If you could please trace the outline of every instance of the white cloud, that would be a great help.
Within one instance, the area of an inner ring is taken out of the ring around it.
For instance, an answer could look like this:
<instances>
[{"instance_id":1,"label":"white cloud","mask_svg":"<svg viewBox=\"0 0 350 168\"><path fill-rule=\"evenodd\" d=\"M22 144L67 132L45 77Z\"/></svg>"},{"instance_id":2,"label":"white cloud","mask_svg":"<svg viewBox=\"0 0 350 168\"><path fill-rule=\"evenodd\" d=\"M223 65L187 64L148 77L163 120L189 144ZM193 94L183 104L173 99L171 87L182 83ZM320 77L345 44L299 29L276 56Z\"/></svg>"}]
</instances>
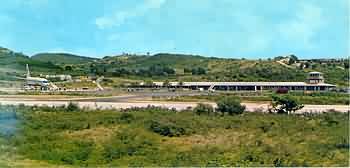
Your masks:
<instances>
[{"instance_id":1,"label":"white cloud","mask_svg":"<svg viewBox=\"0 0 350 168\"><path fill-rule=\"evenodd\" d=\"M105 16L96 18L95 23L100 29L104 29L109 27L118 26L124 23L124 22L127 18L132 17L132 13L129 13L121 11L122 12L116 12L114 15L110 16Z\"/></svg>"},{"instance_id":2,"label":"white cloud","mask_svg":"<svg viewBox=\"0 0 350 168\"><path fill-rule=\"evenodd\" d=\"M100 29L104 29L122 25L123 24L124 24L126 20L143 15L150 10L154 9L158 9L167 1L165 0L145 0L141 5L137 6L133 9L130 9L122 11L117 11L110 15L106 15L101 17L96 17L95 22L96 26Z\"/></svg>"},{"instance_id":3,"label":"white cloud","mask_svg":"<svg viewBox=\"0 0 350 168\"><path fill-rule=\"evenodd\" d=\"M279 33L281 33L282 37L289 41L301 44L304 47L309 48L313 48L314 46L313 42L312 40L322 26L326 24L325 18L324 18L323 14L323 10L319 7L312 4L307 3L303 3L302 5L301 3L300 9L295 12L296 14L295 18L292 19L279 25L278 28Z\"/></svg>"}]
</instances>

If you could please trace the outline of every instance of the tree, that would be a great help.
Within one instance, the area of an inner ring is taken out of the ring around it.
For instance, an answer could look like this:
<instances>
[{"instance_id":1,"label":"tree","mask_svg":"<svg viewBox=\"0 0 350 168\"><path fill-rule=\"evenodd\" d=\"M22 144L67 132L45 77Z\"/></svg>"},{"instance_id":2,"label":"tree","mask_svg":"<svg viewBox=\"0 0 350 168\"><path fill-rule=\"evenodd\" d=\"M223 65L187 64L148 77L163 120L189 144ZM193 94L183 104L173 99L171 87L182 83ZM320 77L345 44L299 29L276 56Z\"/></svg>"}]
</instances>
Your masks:
<instances>
[{"instance_id":1,"label":"tree","mask_svg":"<svg viewBox=\"0 0 350 168\"><path fill-rule=\"evenodd\" d=\"M184 82L183 81L179 81L179 86L183 86L184 84Z\"/></svg>"},{"instance_id":2,"label":"tree","mask_svg":"<svg viewBox=\"0 0 350 168\"><path fill-rule=\"evenodd\" d=\"M241 105L240 99L238 97L232 96L227 96L217 101L217 110L223 113L228 113L230 115L238 114L242 114L244 111L246 107L243 105Z\"/></svg>"},{"instance_id":3,"label":"tree","mask_svg":"<svg viewBox=\"0 0 350 168\"><path fill-rule=\"evenodd\" d=\"M151 80L146 80L145 82L145 86L146 86L150 87L154 85L153 81Z\"/></svg>"},{"instance_id":4,"label":"tree","mask_svg":"<svg viewBox=\"0 0 350 168\"><path fill-rule=\"evenodd\" d=\"M72 66L68 66L70 65L66 66L65 65L65 70L68 71L72 71Z\"/></svg>"},{"instance_id":5,"label":"tree","mask_svg":"<svg viewBox=\"0 0 350 168\"><path fill-rule=\"evenodd\" d=\"M192 75L203 75L207 73L206 71L207 70L201 67L197 67L199 68L193 68L192 71Z\"/></svg>"},{"instance_id":6,"label":"tree","mask_svg":"<svg viewBox=\"0 0 350 168\"><path fill-rule=\"evenodd\" d=\"M205 71L207 70L201 67L199 67L197 71L198 75L204 75L208 72Z\"/></svg>"},{"instance_id":7,"label":"tree","mask_svg":"<svg viewBox=\"0 0 350 168\"><path fill-rule=\"evenodd\" d=\"M305 69L310 68L310 62L306 62L305 65L304 69L305 68L307 68Z\"/></svg>"},{"instance_id":8,"label":"tree","mask_svg":"<svg viewBox=\"0 0 350 168\"><path fill-rule=\"evenodd\" d=\"M71 102L69 102L68 107L67 105L66 110L70 112L77 111L79 110L79 108L78 104Z\"/></svg>"},{"instance_id":9,"label":"tree","mask_svg":"<svg viewBox=\"0 0 350 168\"><path fill-rule=\"evenodd\" d=\"M301 70L303 70L305 66L305 64L304 63L300 63L299 68Z\"/></svg>"},{"instance_id":10,"label":"tree","mask_svg":"<svg viewBox=\"0 0 350 168\"><path fill-rule=\"evenodd\" d=\"M288 64L291 65L298 61L298 60L297 56L293 55L290 55L289 61Z\"/></svg>"},{"instance_id":11,"label":"tree","mask_svg":"<svg viewBox=\"0 0 350 168\"><path fill-rule=\"evenodd\" d=\"M209 104L199 103L193 110L195 114L200 115L204 114L205 115L209 115L213 113L214 112L214 108Z\"/></svg>"},{"instance_id":12,"label":"tree","mask_svg":"<svg viewBox=\"0 0 350 168\"><path fill-rule=\"evenodd\" d=\"M303 108L304 106L305 105L301 104L295 99L289 96L281 96L273 95L271 104L272 108L269 109L270 112L274 112L280 114L289 114Z\"/></svg>"},{"instance_id":13,"label":"tree","mask_svg":"<svg viewBox=\"0 0 350 168\"><path fill-rule=\"evenodd\" d=\"M165 80L163 83L163 87L169 87L170 85L170 84L169 80Z\"/></svg>"},{"instance_id":14,"label":"tree","mask_svg":"<svg viewBox=\"0 0 350 168\"><path fill-rule=\"evenodd\" d=\"M175 74L175 70L172 68L165 66L163 68L163 72L166 72L168 74Z\"/></svg>"},{"instance_id":15,"label":"tree","mask_svg":"<svg viewBox=\"0 0 350 168\"><path fill-rule=\"evenodd\" d=\"M192 71L192 70L188 68L184 68L184 73L186 74L187 73L191 73Z\"/></svg>"}]
</instances>

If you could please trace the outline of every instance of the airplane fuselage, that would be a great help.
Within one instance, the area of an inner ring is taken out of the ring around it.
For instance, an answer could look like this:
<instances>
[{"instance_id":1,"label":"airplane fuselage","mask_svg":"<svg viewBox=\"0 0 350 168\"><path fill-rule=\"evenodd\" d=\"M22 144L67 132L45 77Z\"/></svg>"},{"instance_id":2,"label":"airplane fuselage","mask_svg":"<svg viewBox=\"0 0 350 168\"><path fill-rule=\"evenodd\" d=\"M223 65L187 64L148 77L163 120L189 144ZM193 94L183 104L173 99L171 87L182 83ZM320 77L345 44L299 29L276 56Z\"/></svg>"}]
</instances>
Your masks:
<instances>
[{"instance_id":1,"label":"airplane fuselage","mask_svg":"<svg viewBox=\"0 0 350 168\"><path fill-rule=\"evenodd\" d=\"M34 77L27 77L26 80L26 84L32 86L40 86L45 87L49 85L49 81L47 79Z\"/></svg>"}]
</instances>

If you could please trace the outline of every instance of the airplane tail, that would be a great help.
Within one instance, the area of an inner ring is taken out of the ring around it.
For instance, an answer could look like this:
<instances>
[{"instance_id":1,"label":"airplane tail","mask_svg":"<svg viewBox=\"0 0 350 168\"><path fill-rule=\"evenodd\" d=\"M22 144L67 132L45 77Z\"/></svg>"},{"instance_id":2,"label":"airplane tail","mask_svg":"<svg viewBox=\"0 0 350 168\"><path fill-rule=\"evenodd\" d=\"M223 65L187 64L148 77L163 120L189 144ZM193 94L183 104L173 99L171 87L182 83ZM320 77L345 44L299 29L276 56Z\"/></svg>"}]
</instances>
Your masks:
<instances>
[{"instance_id":1,"label":"airplane tail","mask_svg":"<svg viewBox=\"0 0 350 168\"><path fill-rule=\"evenodd\" d=\"M27 78L30 77L30 73L29 66L30 65L26 64L26 68L27 72L26 76Z\"/></svg>"},{"instance_id":2,"label":"airplane tail","mask_svg":"<svg viewBox=\"0 0 350 168\"><path fill-rule=\"evenodd\" d=\"M101 85L100 83L103 79L105 77L101 76L103 77L99 77L96 81L97 88L101 91L105 90L104 89Z\"/></svg>"}]
</instances>

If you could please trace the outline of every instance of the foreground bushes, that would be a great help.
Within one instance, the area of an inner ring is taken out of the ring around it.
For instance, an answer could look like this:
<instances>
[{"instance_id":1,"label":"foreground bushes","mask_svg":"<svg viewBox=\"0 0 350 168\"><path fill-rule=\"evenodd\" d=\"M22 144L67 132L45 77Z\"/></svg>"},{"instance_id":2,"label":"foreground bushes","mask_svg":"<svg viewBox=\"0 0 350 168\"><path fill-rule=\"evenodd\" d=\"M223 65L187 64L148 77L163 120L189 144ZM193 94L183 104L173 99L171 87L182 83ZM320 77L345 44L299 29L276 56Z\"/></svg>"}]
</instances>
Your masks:
<instances>
[{"instance_id":1,"label":"foreground bushes","mask_svg":"<svg viewBox=\"0 0 350 168\"><path fill-rule=\"evenodd\" d=\"M227 96L217 101L217 110L223 113L228 113L230 115L238 114L242 114L244 112L245 108L245 106L243 105L241 105L240 99L237 97L229 96Z\"/></svg>"},{"instance_id":2,"label":"foreground bushes","mask_svg":"<svg viewBox=\"0 0 350 168\"><path fill-rule=\"evenodd\" d=\"M171 123L163 123L156 121L151 121L150 126L150 130L154 132L160 134L158 135L173 137L178 137L183 135L188 134L188 131L184 128L175 124Z\"/></svg>"},{"instance_id":3,"label":"foreground bushes","mask_svg":"<svg viewBox=\"0 0 350 168\"><path fill-rule=\"evenodd\" d=\"M140 108L133 111L129 109L122 112L112 110L100 111L77 111L73 112L59 111L28 110L17 118L22 120L19 134L14 136L13 144L16 148L18 153L25 158L43 161L60 165L75 165L81 167L95 167L132 166L136 167L151 166L164 166L168 167L183 166L326 166L348 166L349 151L349 125L349 114L340 113L289 115L281 115L264 113L247 113L243 115L229 115L221 117L213 117L205 115L198 115L188 112L178 112L157 108Z\"/></svg>"},{"instance_id":4,"label":"foreground bushes","mask_svg":"<svg viewBox=\"0 0 350 168\"><path fill-rule=\"evenodd\" d=\"M272 108L268 111L280 114L289 114L294 112L304 107L304 105L303 105L293 98L289 96L282 96L272 95L272 103L271 101Z\"/></svg>"},{"instance_id":5,"label":"foreground bushes","mask_svg":"<svg viewBox=\"0 0 350 168\"><path fill-rule=\"evenodd\" d=\"M199 103L193 110L195 114L200 115L210 115L214 112L214 108L209 104Z\"/></svg>"}]
</instances>

